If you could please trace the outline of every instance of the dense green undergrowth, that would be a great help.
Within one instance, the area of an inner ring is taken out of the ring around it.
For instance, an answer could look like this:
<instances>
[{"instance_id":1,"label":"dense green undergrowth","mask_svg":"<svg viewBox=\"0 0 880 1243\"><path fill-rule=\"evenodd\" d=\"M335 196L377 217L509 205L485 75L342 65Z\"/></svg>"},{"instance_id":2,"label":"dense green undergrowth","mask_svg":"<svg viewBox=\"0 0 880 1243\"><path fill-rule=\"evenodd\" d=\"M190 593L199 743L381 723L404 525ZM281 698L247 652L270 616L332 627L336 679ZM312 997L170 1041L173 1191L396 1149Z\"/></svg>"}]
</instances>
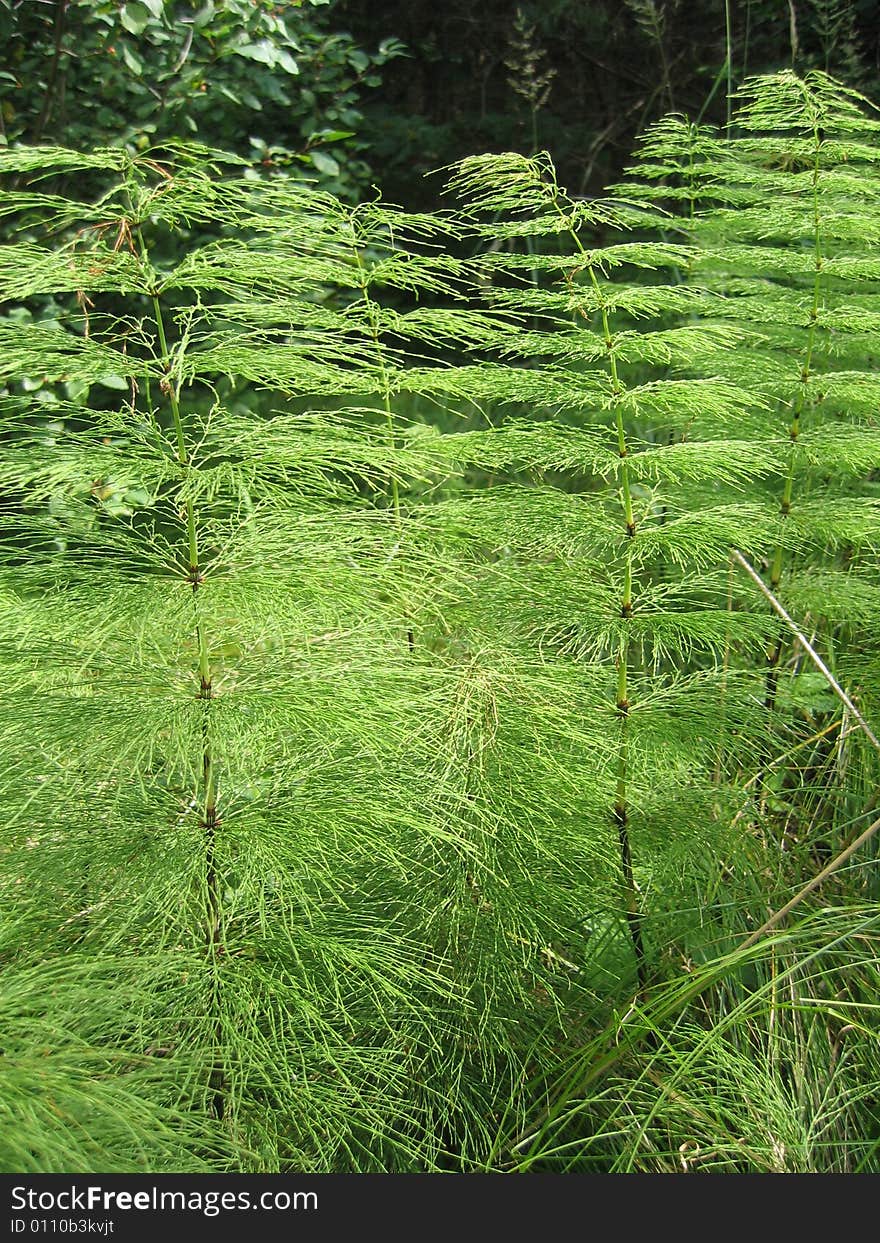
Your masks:
<instances>
[{"instance_id":1,"label":"dense green undergrowth","mask_svg":"<svg viewBox=\"0 0 880 1243\"><path fill-rule=\"evenodd\" d=\"M872 1170L878 1168L877 915L871 841L754 944L746 940L873 819L878 749L853 712L877 719L877 349L880 309L878 126L865 102L821 74L749 82L729 137L671 118L648 134L627 182L602 202L569 196L545 157L478 156L451 170L449 213L428 217L373 202L353 208L298 183L249 180L231 159L183 145L156 158L28 147L0 152L11 241L0 249L2 731L1 1164L8 1170ZM740 554L784 603L852 698L846 704L741 568Z\"/></svg>"}]
</instances>

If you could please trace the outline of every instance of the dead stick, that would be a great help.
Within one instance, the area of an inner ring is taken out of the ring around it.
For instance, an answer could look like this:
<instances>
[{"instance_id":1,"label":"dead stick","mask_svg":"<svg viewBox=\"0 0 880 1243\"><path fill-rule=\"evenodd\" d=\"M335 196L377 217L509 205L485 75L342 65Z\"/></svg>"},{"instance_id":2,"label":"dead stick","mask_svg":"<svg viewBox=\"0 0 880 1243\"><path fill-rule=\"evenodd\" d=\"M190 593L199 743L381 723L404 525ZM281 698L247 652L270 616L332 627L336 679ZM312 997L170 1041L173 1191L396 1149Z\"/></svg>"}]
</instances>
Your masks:
<instances>
[{"instance_id":1,"label":"dead stick","mask_svg":"<svg viewBox=\"0 0 880 1243\"><path fill-rule=\"evenodd\" d=\"M863 716L786 610L749 563L738 550L732 549L732 556L746 571L779 616L791 629L799 642L835 692L851 712L874 747L880 752L880 742ZM840 868L856 851L880 830L880 818L871 824L824 868L807 882L790 901L777 911L741 944L740 949L749 948L784 919L786 915L821 884L823 880Z\"/></svg>"},{"instance_id":2,"label":"dead stick","mask_svg":"<svg viewBox=\"0 0 880 1243\"><path fill-rule=\"evenodd\" d=\"M748 937L738 948L742 950L749 948L784 919L787 914L820 885L822 881L838 869L864 844L880 830L880 818L871 824L824 868L807 882L790 901L772 915L763 925Z\"/></svg>"},{"instance_id":3,"label":"dead stick","mask_svg":"<svg viewBox=\"0 0 880 1243\"><path fill-rule=\"evenodd\" d=\"M823 675L836 694L849 709L875 748L880 752L880 742L859 710L828 668L789 614L753 568L740 552L733 548L732 556L746 571L779 616L790 628L803 648Z\"/></svg>"}]
</instances>

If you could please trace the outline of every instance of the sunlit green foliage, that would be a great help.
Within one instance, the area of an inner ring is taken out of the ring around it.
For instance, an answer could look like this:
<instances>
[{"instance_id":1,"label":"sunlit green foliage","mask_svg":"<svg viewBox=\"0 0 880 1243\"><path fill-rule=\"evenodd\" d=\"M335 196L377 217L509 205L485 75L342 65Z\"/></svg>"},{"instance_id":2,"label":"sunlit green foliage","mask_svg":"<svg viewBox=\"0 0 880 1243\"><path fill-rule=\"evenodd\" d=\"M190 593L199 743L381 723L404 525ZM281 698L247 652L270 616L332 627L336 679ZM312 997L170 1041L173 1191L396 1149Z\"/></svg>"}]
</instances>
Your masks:
<instances>
[{"instance_id":1,"label":"sunlit green foliage","mask_svg":"<svg viewBox=\"0 0 880 1243\"><path fill-rule=\"evenodd\" d=\"M837 912L824 890L792 933L725 957L869 816L878 760L822 677L779 637L777 620L729 557L735 547L758 563L868 712L880 681L869 621L876 614L877 450L870 362L876 339L873 128L863 104L824 76L750 82L732 140L671 120L652 133L627 185L601 201L566 192L546 156L473 156L449 172L457 206L434 216L340 199L284 177L255 182L236 158L181 143L155 157L23 147L0 152L9 243L0 249L0 663L2 670L3 1105L0 1162L10 1170L148 1170L875 1169L874 1038L841 1053L843 1022L865 1027L876 968L868 873L858 872ZM706 1115L710 1079L730 1107Z\"/></svg>"}]
</instances>

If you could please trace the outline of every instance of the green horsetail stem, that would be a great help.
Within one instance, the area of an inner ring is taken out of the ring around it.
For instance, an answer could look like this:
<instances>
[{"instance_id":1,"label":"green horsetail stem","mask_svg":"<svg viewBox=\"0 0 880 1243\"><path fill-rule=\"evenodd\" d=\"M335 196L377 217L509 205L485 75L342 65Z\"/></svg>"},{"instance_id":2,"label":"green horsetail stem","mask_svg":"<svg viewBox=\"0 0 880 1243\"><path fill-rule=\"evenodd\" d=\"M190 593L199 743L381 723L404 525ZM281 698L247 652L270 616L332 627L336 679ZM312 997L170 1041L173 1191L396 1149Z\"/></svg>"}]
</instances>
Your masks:
<instances>
[{"instance_id":1,"label":"green horsetail stem","mask_svg":"<svg viewBox=\"0 0 880 1243\"><path fill-rule=\"evenodd\" d=\"M646 986L646 958L642 928L643 915L634 878L630 830L629 765L629 720L628 671L630 659L631 639L626 624L617 656L617 689L615 705L618 723L618 745L615 799L612 815L617 833L627 925L635 958L637 978L640 990ZM621 498L627 543L624 554L624 583L620 606L620 619L629 624L633 614L633 575L632 540L637 534L628 461L628 447L622 410L618 400L625 387L620 379L609 315L594 267L574 227L569 227L568 233L583 258L595 293L599 301L603 338L615 408L616 447L620 462ZM558 197L558 188L554 182L552 202L558 212L564 216Z\"/></svg>"},{"instance_id":2,"label":"green horsetail stem","mask_svg":"<svg viewBox=\"0 0 880 1243\"><path fill-rule=\"evenodd\" d=\"M199 796L204 847L204 877L206 904L205 939L211 973L213 1002L215 1014L215 1042L218 1054L222 1043L222 1030L219 1001L219 957L223 952L223 913L216 859L218 816L217 772L212 735L211 709L214 692L207 631L199 594L206 580L200 561L196 510L192 498L187 496L185 504L188 562L186 581L191 585L194 629L198 656L199 689L196 696L201 705L201 789ZM159 359L164 372L162 390L168 397L176 440L178 463L184 476L191 462L180 405L178 389L171 374L171 358L159 296L153 293L151 300L160 348ZM225 1075L216 1063L210 1075L211 1104L215 1115L219 1120L225 1113ZM142 259L146 262L148 258L143 236L139 229Z\"/></svg>"},{"instance_id":3,"label":"green horsetail stem","mask_svg":"<svg viewBox=\"0 0 880 1243\"><path fill-rule=\"evenodd\" d=\"M352 218L353 248L358 274L358 287L363 298L370 334L375 350L379 371L388 448L393 454L397 446L397 440L391 403L391 385L379 331L380 309L370 295L369 289L370 285L369 275L361 251L360 241L354 229L354 222ZM390 479L390 492L396 532L399 542L403 532L403 524L398 481L392 464ZM414 630L411 623L407 622L406 634L409 651L413 652L415 648Z\"/></svg>"},{"instance_id":4,"label":"green horsetail stem","mask_svg":"<svg viewBox=\"0 0 880 1243\"><path fill-rule=\"evenodd\" d=\"M807 337L800 377L800 384L793 406L789 432L790 445L788 470L786 474L780 506L780 516L785 521L789 516L793 501L798 439L801 431L801 422L807 402L807 388L812 377L812 365L818 319L823 262L819 192L820 154L822 140L819 125L815 124L813 134L815 144L811 188L812 198L814 272L812 298L807 327ZM779 669L785 634L782 627L774 644L767 653L767 669L765 693L765 707L771 711L775 706ZM784 547L780 542L776 548L771 566L770 587L772 593L778 591L784 568Z\"/></svg>"}]
</instances>

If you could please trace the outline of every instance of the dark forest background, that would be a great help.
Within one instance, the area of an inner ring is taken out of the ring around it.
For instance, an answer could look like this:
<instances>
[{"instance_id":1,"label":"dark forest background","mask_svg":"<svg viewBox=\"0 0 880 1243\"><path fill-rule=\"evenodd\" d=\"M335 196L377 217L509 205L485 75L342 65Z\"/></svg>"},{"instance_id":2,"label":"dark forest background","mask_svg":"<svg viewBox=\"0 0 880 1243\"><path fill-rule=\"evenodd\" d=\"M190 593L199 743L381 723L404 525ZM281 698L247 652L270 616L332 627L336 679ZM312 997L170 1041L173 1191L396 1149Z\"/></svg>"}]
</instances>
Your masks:
<instances>
[{"instance_id":1,"label":"dark forest background","mask_svg":"<svg viewBox=\"0 0 880 1243\"><path fill-rule=\"evenodd\" d=\"M432 0L300 0L296 3L243 0L188 5L163 0L0 0L0 114L6 142L50 142L82 148L122 142L141 152L173 138L193 139L246 157L260 176L291 167L350 199L378 186L386 197L415 207L433 204L439 183L423 175L473 152L549 149L564 181L578 194L594 193L615 180L629 158L635 136L652 120L673 109L710 122L726 121L728 88L752 73L820 67L875 98L880 92L880 11L875 0L546 0L535 2Z\"/></svg>"}]
</instances>

